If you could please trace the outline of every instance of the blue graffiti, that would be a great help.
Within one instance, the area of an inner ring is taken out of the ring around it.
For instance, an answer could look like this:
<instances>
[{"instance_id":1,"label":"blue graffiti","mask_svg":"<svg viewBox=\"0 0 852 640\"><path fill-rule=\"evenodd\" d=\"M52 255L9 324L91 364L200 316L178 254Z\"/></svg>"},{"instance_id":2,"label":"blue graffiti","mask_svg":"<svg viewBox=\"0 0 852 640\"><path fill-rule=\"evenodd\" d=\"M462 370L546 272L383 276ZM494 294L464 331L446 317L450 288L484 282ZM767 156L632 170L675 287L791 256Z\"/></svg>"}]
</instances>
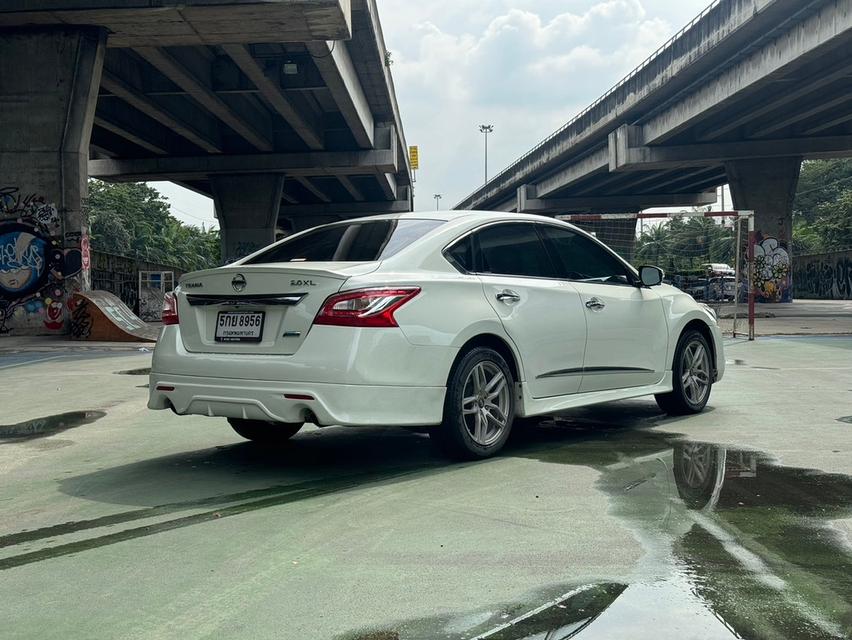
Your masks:
<instances>
[{"instance_id":1,"label":"blue graffiti","mask_svg":"<svg viewBox=\"0 0 852 640\"><path fill-rule=\"evenodd\" d=\"M21 294L29 289L40 280L46 269L48 248L46 240L25 231L12 231L7 233L0 234L0 292L11 295Z\"/></svg>"}]
</instances>

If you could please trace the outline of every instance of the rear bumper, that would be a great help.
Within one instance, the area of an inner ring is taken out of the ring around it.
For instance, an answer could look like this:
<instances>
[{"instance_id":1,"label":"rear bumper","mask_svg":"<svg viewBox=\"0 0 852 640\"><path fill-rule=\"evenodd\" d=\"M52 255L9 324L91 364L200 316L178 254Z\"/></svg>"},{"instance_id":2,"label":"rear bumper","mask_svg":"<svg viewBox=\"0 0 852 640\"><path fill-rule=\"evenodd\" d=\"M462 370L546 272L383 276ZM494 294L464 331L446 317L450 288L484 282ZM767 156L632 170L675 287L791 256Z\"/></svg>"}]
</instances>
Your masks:
<instances>
[{"instance_id":1,"label":"rear bumper","mask_svg":"<svg viewBox=\"0 0 852 640\"><path fill-rule=\"evenodd\" d=\"M445 387L381 386L260 381L176 375L153 372L150 376L150 391L148 407L155 410L173 408L176 413L285 422L314 421L321 426L332 425L357 426L382 425L416 426L439 424L442 418ZM288 399L285 395L310 396L311 399Z\"/></svg>"}]
</instances>

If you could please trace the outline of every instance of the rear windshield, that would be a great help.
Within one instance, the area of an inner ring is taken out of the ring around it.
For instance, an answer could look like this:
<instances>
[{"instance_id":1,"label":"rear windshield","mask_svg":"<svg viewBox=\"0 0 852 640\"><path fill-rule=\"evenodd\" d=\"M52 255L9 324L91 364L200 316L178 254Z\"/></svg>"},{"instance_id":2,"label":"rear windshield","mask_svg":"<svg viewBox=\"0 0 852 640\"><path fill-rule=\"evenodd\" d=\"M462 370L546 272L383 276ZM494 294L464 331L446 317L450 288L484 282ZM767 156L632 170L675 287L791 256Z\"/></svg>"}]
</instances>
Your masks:
<instances>
[{"instance_id":1,"label":"rear windshield","mask_svg":"<svg viewBox=\"0 0 852 640\"><path fill-rule=\"evenodd\" d=\"M431 231L445 223L441 220L419 219L386 220L378 220L336 224L315 229L274 246L244 263L255 264L286 262L340 261L347 262L376 261L390 257Z\"/></svg>"}]
</instances>

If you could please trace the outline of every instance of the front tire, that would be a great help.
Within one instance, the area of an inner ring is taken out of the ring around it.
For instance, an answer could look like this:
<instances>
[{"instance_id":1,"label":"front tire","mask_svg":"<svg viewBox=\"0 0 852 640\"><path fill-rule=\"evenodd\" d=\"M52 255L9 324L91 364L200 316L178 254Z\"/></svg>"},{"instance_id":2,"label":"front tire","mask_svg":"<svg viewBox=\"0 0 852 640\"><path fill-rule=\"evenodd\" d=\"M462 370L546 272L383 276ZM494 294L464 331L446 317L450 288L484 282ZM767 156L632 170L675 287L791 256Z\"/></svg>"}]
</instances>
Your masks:
<instances>
[{"instance_id":1,"label":"front tire","mask_svg":"<svg viewBox=\"0 0 852 640\"><path fill-rule=\"evenodd\" d=\"M672 370L673 376L673 392L655 395L658 406L669 415L683 415L700 413L705 407L709 399L713 383L713 371L709 345L703 334L696 330L690 330L681 335L675 353Z\"/></svg>"},{"instance_id":2,"label":"front tire","mask_svg":"<svg viewBox=\"0 0 852 640\"><path fill-rule=\"evenodd\" d=\"M229 418L228 422L237 434L248 440L259 443L272 444L280 443L288 440L300 430L304 423L292 423L270 422L258 420L253 420Z\"/></svg>"},{"instance_id":3,"label":"front tire","mask_svg":"<svg viewBox=\"0 0 852 640\"><path fill-rule=\"evenodd\" d=\"M441 425L430 430L430 436L438 442L442 449L454 458L470 460L489 458L501 450L509 436L514 418L514 379L505 359L495 350L484 347L477 347L469 351L457 362L450 375L445 400L443 421Z\"/></svg>"}]
</instances>

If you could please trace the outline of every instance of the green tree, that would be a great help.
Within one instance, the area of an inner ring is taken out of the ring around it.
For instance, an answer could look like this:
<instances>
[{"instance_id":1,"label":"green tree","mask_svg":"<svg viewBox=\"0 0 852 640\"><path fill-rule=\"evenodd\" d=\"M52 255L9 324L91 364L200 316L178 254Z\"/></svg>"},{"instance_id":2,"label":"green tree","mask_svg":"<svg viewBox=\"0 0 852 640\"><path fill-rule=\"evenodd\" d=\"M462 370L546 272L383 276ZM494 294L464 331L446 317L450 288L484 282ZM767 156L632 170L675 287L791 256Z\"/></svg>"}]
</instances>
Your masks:
<instances>
[{"instance_id":1,"label":"green tree","mask_svg":"<svg viewBox=\"0 0 852 640\"><path fill-rule=\"evenodd\" d=\"M794 205L793 220L793 244L794 254L800 254L852 248L852 184L852 159L806 161L803 164Z\"/></svg>"},{"instance_id":2,"label":"green tree","mask_svg":"<svg viewBox=\"0 0 852 640\"><path fill-rule=\"evenodd\" d=\"M167 265L172 265L189 270L208 268L218 266L220 259L219 231L183 224L171 215L169 204L157 190L143 183L107 183L90 179L87 207L92 245L94 249L138 258Z\"/></svg>"}]
</instances>

